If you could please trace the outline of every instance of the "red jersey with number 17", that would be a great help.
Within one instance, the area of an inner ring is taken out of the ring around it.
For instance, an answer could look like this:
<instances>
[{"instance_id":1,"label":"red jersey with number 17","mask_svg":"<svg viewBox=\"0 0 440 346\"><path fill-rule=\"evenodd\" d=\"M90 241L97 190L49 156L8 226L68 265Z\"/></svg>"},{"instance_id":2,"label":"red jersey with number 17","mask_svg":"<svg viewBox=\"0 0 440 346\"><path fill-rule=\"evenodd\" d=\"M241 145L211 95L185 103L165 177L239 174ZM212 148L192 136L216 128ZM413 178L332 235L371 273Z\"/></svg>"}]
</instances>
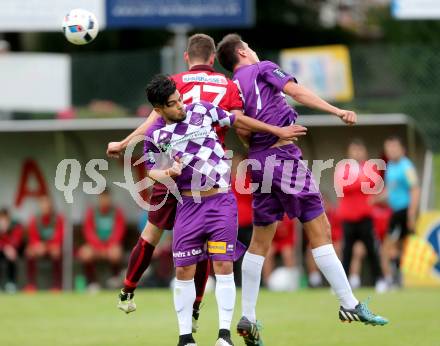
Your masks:
<instances>
[{"instance_id":1,"label":"red jersey with number 17","mask_svg":"<svg viewBox=\"0 0 440 346\"><path fill-rule=\"evenodd\" d=\"M222 74L217 72L210 65L195 65L188 71L173 75L171 78L175 81L177 89L181 93L182 101L186 104L190 104L195 102L204 101L209 102L227 111L231 111L235 109L242 110L243 106L242 100L240 96L238 88L235 83ZM226 127L216 127L217 134L221 143L224 143L224 139L227 129Z\"/></svg>"}]
</instances>

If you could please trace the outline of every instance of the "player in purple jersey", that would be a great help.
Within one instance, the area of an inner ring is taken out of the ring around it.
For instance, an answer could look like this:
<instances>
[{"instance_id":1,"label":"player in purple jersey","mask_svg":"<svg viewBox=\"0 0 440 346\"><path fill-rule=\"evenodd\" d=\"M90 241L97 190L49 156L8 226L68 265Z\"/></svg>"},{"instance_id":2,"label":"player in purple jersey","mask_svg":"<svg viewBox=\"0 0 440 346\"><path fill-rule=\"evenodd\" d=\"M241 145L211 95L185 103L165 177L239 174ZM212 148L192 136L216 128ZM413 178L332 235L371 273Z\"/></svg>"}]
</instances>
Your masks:
<instances>
[{"instance_id":1,"label":"player in purple jersey","mask_svg":"<svg viewBox=\"0 0 440 346\"><path fill-rule=\"evenodd\" d=\"M331 242L330 225L324 211L321 196L307 167L301 162L302 156L300 149L290 142L279 139L267 133L254 133L250 135L249 152L249 159L257 161L261 169L252 170L252 182L259 186L253 195L253 218L254 226L252 240L242 264L242 304L243 316L237 327L239 334L243 336L247 345L262 345L255 310L260 283L261 269L275 232L277 223L286 212L291 219L297 217L302 223L311 245L314 259L336 294L340 302L339 318L343 321L361 321L367 324L378 325L387 324L387 320L370 312L365 304L358 301L353 294L341 263L337 257ZM233 73L233 80L241 91L246 115L275 126L285 126L294 123L299 114L286 102L284 92L303 105L336 115L344 122L350 125L356 123L356 113L340 109L331 105L304 87L298 84L294 77L287 74L271 61L260 62L255 52L236 34L231 34L224 37L217 47L217 58L222 66ZM272 164L273 175L267 190L267 167Z\"/></svg>"},{"instance_id":2,"label":"player in purple jersey","mask_svg":"<svg viewBox=\"0 0 440 346\"><path fill-rule=\"evenodd\" d=\"M235 115L219 108L210 103L202 101L185 106L173 80L165 76L156 76L147 87L147 98L161 117L146 132L145 146L147 173L149 177L166 185L170 191L175 191L173 184L182 196L177 208L173 236L172 250L176 271L176 278L174 292L174 303L179 325L179 346L196 345L192 335L192 308L196 294L194 282L196 263L209 256L212 261L216 279L216 296L219 314L219 331L216 346L232 346L230 328L235 300L235 287L232 262L236 253L237 231L237 207L235 198L230 189L230 167L226 161L225 152L214 129L214 125L239 127L255 131L265 131L279 134L279 128L239 114ZM291 135L286 137L296 138L298 134L305 134L305 128L298 126L288 126L283 128L284 132Z\"/></svg>"}]
</instances>

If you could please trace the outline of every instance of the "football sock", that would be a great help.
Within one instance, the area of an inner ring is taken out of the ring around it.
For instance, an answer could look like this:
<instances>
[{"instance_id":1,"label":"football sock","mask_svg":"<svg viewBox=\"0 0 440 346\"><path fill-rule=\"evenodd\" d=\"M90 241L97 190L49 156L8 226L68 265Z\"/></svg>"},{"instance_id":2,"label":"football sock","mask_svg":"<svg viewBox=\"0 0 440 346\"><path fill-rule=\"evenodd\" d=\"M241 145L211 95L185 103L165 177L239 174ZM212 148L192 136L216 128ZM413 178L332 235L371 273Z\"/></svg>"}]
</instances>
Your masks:
<instances>
[{"instance_id":1,"label":"football sock","mask_svg":"<svg viewBox=\"0 0 440 346\"><path fill-rule=\"evenodd\" d=\"M150 263L155 247L141 237L140 236L137 243L133 249L130 255L126 276L124 283L124 292L129 293L133 293L137 286L139 280L144 272L148 267Z\"/></svg>"},{"instance_id":2,"label":"football sock","mask_svg":"<svg viewBox=\"0 0 440 346\"><path fill-rule=\"evenodd\" d=\"M194 283L194 279L190 280L180 280L176 279L174 289L174 302L175 310L177 314L179 329L179 335L192 334L192 308L196 295Z\"/></svg>"},{"instance_id":3,"label":"football sock","mask_svg":"<svg viewBox=\"0 0 440 346\"><path fill-rule=\"evenodd\" d=\"M256 323L256 314L255 310L260 286L261 276L261 272L265 257L246 252L243 259L242 266L242 314L252 322Z\"/></svg>"},{"instance_id":4,"label":"football sock","mask_svg":"<svg viewBox=\"0 0 440 346\"><path fill-rule=\"evenodd\" d=\"M328 244L312 249L313 257L317 265L331 286L343 307L347 309L353 309L358 303L353 294L343 267L335 252L332 244Z\"/></svg>"},{"instance_id":5,"label":"football sock","mask_svg":"<svg viewBox=\"0 0 440 346\"><path fill-rule=\"evenodd\" d=\"M225 329L230 330L231 323L235 304L236 293L236 289L233 273L226 275L216 275L216 286L215 293L217 302L219 317L219 329Z\"/></svg>"}]
</instances>

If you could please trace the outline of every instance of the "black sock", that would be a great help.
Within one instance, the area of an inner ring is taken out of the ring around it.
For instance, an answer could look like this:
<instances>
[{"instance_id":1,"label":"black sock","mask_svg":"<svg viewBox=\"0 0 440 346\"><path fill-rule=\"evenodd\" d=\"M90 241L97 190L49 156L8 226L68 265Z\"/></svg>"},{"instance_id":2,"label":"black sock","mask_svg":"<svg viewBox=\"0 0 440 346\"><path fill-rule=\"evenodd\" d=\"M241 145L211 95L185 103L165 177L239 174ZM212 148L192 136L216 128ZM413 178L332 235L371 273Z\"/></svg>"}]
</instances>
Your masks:
<instances>
[{"instance_id":1,"label":"black sock","mask_svg":"<svg viewBox=\"0 0 440 346\"><path fill-rule=\"evenodd\" d=\"M230 338L231 336L230 330L226 329L220 329L218 334L218 338Z\"/></svg>"},{"instance_id":2,"label":"black sock","mask_svg":"<svg viewBox=\"0 0 440 346\"><path fill-rule=\"evenodd\" d=\"M180 335L179 338L179 342L194 342L194 340L192 334L183 334L185 335Z\"/></svg>"}]
</instances>

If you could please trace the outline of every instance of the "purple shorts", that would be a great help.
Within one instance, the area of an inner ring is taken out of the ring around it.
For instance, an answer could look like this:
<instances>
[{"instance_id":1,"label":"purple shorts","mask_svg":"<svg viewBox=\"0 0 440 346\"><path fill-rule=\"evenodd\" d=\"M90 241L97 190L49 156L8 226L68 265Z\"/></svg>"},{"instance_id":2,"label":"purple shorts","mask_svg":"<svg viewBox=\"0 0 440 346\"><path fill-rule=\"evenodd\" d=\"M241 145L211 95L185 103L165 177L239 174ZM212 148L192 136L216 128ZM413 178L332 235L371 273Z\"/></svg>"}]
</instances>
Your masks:
<instances>
[{"instance_id":1,"label":"purple shorts","mask_svg":"<svg viewBox=\"0 0 440 346\"><path fill-rule=\"evenodd\" d=\"M322 198L309 169L301 162L302 158L302 154L299 148L292 144L284 146L272 148L266 150L250 153L249 158L257 161L261 166L261 170L252 170L252 183L258 183L258 188L253 194L253 224L259 226L265 226L273 223L282 220L285 212L291 219L297 217L302 223L313 220L324 212Z\"/></svg>"},{"instance_id":2,"label":"purple shorts","mask_svg":"<svg viewBox=\"0 0 440 346\"><path fill-rule=\"evenodd\" d=\"M235 197L232 192L227 192L205 197L201 197L201 203L196 203L192 197L182 196L183 203L178 203L173 233L173 257L175 266L180 267L194 264L204 259L208 256L214 261L232 261L236 259L236 252L238 228L237 217L237 205Z\"/></svg>"}]
</instances>

